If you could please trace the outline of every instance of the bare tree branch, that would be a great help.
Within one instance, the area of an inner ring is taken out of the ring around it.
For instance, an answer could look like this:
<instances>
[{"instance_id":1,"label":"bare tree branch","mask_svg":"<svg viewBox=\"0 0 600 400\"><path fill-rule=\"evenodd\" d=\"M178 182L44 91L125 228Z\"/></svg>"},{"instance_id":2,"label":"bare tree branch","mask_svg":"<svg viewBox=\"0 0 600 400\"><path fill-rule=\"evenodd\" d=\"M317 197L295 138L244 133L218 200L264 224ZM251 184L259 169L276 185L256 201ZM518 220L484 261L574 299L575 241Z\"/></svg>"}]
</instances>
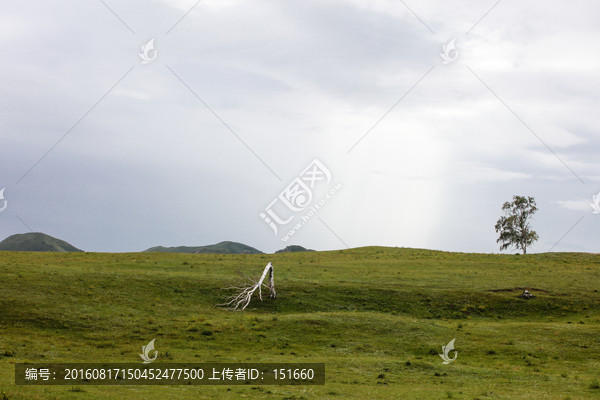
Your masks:
<instances>
[{"instance_id":1,"label":"bare tree branch","mask_svg":"<svg viewBox=\"0 0 600 400\"><path fill-rule=\"evenodd\" d=\"M251 300L252 296L258 288L259 298L262 302L262 285L269 289L270 293L269 297L272 299L276 299L276 293L274 285L274 273L272 264L269 262L265 268L259 280L255 281L249 279L252 284L245 286L234 286L225 289L235 290L239 292L231 296L226 303L218 305L226 307L231 310L243 310L247 307ZM269 284L267 285L263 283L267 275L269 273Z\"/></svg>"}]
</instances>

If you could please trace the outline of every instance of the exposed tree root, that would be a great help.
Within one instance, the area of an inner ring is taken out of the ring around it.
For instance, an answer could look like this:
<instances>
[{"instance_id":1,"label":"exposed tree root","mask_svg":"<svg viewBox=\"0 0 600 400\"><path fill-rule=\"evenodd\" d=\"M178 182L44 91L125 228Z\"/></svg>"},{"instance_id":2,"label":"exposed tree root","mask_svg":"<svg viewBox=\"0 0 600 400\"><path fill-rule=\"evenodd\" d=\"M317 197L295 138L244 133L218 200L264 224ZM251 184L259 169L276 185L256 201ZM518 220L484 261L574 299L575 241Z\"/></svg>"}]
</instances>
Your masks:
<instances>
[{"instance_id":1,"label":"exposed tree root","mask_svg":"<svg viewBox=\"0 0 600 400\"><path fill-rule=\"evenodd\" d=\"M250 302L253 294L258 289L260 299L262 302L262 287L263 285L270 290L269 298L274 299L276 298L276 293L274 285L274 276L272 264L269 262L265 268L259 280L255 282L251 280L252 284L247 286L237 286L225 288L229 290L236 290L237 294L232 295L226 303L218 305L226 307L231 310L244 310ZM263 283L268 273L269 277L269 284L267 285Z\"/></svg>"}]
</instances>

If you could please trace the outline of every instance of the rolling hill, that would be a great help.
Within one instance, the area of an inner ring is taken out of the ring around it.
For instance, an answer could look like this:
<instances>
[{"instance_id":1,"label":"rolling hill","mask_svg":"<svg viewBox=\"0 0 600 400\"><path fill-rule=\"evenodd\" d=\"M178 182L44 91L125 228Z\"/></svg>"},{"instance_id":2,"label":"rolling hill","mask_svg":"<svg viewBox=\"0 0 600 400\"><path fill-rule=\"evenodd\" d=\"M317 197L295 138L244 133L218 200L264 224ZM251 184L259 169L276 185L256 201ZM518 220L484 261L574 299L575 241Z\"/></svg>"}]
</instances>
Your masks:
<instances>
[{"instance_id":1,"label":"rolling hill","mask_svg":"<svg viewBox=\"0 0 600 400\"><path fill-rule=\"evenodd\" d=\"M52 252L82 252L82 250L76 248L70 244L64 241L42 233L37 232L35 233L15 234L0 242L0 251L29 251Z\"/></svg>"},{"instance_id":2,"label":"rolling hill","mask_svg":"<svg viewBox=\"0 0 600 400\"><path fill-rule=\"evenodd\" d=\"M203 246L184 246L170 247L156 246L143 251L146 252L154 252L177 253L213 254L262 254L262 252L254 248L241 243L228 241L224 241L216 244Z\"/></svg>"},{"instance_id":3,"label":"rolling hill","mask_svg":"<svg viewBox=\"0 0 600 400\"><path fill-rule=\"evenodd\" d=\"M283 249L279 250L275 252L276 254L280 253L299 252L312 252L316 250L308 249L298 245L289 245L291 246L287 246Z\"/></svg>"}]
</instances>

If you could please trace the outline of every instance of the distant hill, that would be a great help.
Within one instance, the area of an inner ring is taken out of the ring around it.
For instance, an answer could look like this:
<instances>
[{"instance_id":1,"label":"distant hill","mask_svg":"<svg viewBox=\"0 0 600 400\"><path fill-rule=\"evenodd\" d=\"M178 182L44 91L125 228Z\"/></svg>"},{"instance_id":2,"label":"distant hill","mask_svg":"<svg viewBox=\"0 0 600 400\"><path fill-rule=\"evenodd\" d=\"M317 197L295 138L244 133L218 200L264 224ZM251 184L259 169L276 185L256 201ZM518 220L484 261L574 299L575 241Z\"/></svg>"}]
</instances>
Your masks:
<instances>
[{"instance_id":1,"label":"distant hill","mask_svg":"<svg viewBox=\"0 0 600 400\"><path fill-rule=\"evenodd\" d=\"M291 245L289 246L288 246L283 249L277 251L274 253L280 253L299 252L311 252L316 250L308 249L298 245Z\"/></svg>"},{"instance_id":2,"label":"distant hill","mask_svg":"<svg viewBox=\"0 0 600 400\"><path fill-rule=\"evenodd\" d=\"M0 242L0 251L30 251L53 252L81 252L82 250L76 248L70 244L64 241L42 233L26 233L24 234L16 234L11 236Z\"/></svg>"},{"instance_id":3,"label":"distant hill","mask_svg":"<svg viewBox=\"0 0 600 400\"><path fill-rule=\"evenodd\" d=\"M241 243L225 241L216 244L203 246L189 246L167 247L160 246L149 248L143 252L157 252L180 253L192 253L215 254L262 254L262 252L254 248Z\"/></svg>"}]
</instances>

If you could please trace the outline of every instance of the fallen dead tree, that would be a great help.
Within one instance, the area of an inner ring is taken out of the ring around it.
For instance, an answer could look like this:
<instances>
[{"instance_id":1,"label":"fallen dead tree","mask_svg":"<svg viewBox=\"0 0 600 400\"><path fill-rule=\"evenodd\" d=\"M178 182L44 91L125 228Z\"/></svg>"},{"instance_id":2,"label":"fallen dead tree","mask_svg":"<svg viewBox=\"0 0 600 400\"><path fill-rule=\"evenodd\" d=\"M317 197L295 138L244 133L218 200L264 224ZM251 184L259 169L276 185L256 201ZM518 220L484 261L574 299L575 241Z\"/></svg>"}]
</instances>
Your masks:
<instances>
[{"instance_id":1,"label":"fallen dead tree","mask_svg":"<svg viewBox=\"0 0 600 400\"><path fill-rule=\"evenodd\" d=\"M252 284L245 286L237 286L226 288L226 290L235 290L238 292L231 296L226 303L218 305L226 307L231 310L244 310L250 302L253 294L258 290L260 300L262 301L262 287L263 285L269 289L269 299L276 299L276 293L274 283L274 276L272 263L270 261L266 266L259 280L257 281L250 280ZM269 281L268 285L263 282L269 274Z\"/></svg>"}]
</instances>

